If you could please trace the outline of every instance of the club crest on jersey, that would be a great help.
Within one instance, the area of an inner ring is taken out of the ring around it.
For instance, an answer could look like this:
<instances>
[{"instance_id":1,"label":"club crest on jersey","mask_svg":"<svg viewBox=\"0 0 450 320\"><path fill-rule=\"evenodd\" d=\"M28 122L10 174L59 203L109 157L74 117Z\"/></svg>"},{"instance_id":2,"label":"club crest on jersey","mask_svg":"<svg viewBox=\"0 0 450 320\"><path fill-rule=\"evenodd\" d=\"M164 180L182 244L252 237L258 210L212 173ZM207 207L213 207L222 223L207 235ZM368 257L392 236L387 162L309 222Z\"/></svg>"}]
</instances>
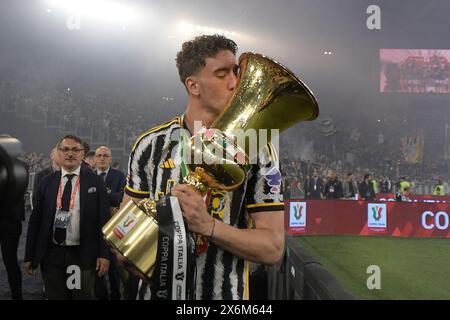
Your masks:
<instances>
[{"instance_id":1,"label":"club crest on jersey","mask_svg":"<svg viewBox=\"0 0 450 320\"><path fill-rule=\"evenodd\" d=\"M274 167L268 171L265 175L264 177L267 182L267 184L271 187L270 192L275 193L280 192L282 178L281 173L279 169L275 167Z\"/></svg>"},{"instance_id":2,"label":"club crest on jersey","mask_svg":"<svg viewBox=\"0 0 450 320\"><path fill-rule=\"evenodd\" d=\"M210 202L211 206L211 213L212 215L220 218L221 219L225 218L224 217L225 212L224 211L226 203L226 192L222 191L212 191L211 196Z\"/></svg>"}]
</instances>

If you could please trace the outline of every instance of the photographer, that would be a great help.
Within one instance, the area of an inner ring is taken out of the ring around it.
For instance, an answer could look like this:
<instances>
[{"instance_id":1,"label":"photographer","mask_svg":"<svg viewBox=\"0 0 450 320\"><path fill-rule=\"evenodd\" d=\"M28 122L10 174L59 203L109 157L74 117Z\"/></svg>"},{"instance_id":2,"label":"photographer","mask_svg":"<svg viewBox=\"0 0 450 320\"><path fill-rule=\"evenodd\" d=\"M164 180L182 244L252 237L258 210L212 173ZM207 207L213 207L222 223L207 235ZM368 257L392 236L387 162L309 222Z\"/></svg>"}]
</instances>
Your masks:
<instances>
[{"instance_id":1,"label":"photographer","mask_svg":"<svg viewBox=\"0 0 450 320\"><path fill-rule=\"evenodd\" d=\"M0 245L3 259L8 276L8 280L11 292L11 298L14 300L22 300L22 276L17 257L17 252L22 231L22 223L25 219L25 200L23 199L16 205L5 209L0 216ZM27 167L26 163L22 162L23 165Z\"/></svg>"},{"instance_id":2,"label":"photographer","mask_svg":"<svg viewBox=\"0 0 450 320\"><path fill-rule=\"evenodd\" d=\"M16 159L21 150L21 144L18 140L8 136L0 135L0 236L0 245L3 259L7 273L11 294L12 300L22 300L22 276L17 257L17 252L22 231L22 222L25 217L25 202L24 198L25 188L28 183L28 168L27 164Z\"/></svg>"}]
</instances>

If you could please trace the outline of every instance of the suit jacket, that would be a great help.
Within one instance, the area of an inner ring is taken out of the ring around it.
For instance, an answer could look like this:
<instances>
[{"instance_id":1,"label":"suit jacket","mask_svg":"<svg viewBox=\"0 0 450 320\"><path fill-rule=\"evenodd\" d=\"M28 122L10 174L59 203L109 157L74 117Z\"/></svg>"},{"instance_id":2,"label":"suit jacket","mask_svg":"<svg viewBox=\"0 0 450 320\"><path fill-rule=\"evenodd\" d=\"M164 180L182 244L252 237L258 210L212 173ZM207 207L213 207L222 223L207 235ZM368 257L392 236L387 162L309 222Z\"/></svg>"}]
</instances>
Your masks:
<instances>
[{"instance_id":1,"label":"suit jacket","mask_svg":"<svg viewBox=\"0 0 450 320\"><path fill-rule=\"evenodd\" d=\"M108 195L109 207L119 207L122 200L126 183L126 179L124 174L120 171L112 168L110 168L106 177L105 183L106 187L111 190Z\"/></svg>"},{"instance_id":2,"label":"suit jacket","mask_svg":"<svg viewBox=\"0 0 450 320\"><path fill-rule=\"evenodd\" d=\"M305 186L306 191L307 199L321 199L321 196L324 192L324 183L321 177L318 177L316 183L315 182L313 177L311 177L307 180L306 184L306 188Z\"/></svg>"},{"instance_id":3,"label":"suit jacket","mask_svg":"<svg viewBox=\"0 0 450 320\"><path fill-rule=\"evenodd\" d=\"M366 183L366 181L364 181L360 184L359 188L359 192L362 199L363 198L365 200L371 201L375 199L376 195L374 190L372 182Z\"/></svg>"},{"instance_id":4,"label":"suit jacket","mask_svg":"<svg viewBox=\"0 0 450 320\"><path fill-rule=\"evenodd\" d=\"M107 222L110 217L109 209L106 190L103 179L91 171L82 167L80 171L80 253L82 266L86 268L95 268L96 259L100 257L110 259L110 253L101 231L102 226ZM48 248L51 244L53 240L53 227L56 209L56 200L59 186L61 179L61 171L58 171L43 178L36 193L36 205L33 209L29 222L26 244L24 261L31 261L34 268L36 268L42 260Z\"/></svg>"},{"instance_id":5,"label":"suit jacket","mask_svg":"<svg viewBox=\"0 0 450 320\"><path fill-rule=\"evenodd\" d=\"M325 186L324 196L328 199L338 199L343 198L344 194L343 193L343 186L341 181L337 179L335 180L328 180L328 181Z\"/></svg>"},{"instance_id":6,"label":"suit jacket","mask_svg":"<svg viewBox=\"0 0 450 320\"><path fill-rule=\"evenodd\" d=\"M381 193L391 193L392 191L392 184L390 180L383 180L380 185L381 191Z\"/></svg>"}]
</instances>

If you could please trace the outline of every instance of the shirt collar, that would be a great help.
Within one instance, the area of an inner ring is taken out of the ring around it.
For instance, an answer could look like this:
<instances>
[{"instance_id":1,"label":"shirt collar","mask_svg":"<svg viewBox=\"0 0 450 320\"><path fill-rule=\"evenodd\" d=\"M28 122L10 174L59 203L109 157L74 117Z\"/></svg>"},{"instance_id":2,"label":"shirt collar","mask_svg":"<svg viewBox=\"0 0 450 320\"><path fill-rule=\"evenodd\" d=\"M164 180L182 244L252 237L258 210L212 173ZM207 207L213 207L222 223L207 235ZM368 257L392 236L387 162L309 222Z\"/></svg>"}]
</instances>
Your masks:
<instances>
[{"instance_id":1,"label":"shirt collar","mask_svg":"<svg viewBox=\"0 0 450 320\"><path fill-rule=\"evenodd\" d=\"M186 123L185 116L185 114L183 114L180 118L180 128L185 130L185 132L190 136L186 138L190 138L192 135L192 134L189 129Z\"/></svg>"},{"instance_id":2,"label":"shirt collar","mask_svg":"<svg viewBox=\"0 0 450 320\"><path fill-rule=\"evenodd\" d=\"M78 176L80 175L81 166L79 166L75 171L71 172L70 173L63 168L61 168L62 177L64 177L68 174L74 174Z\"/></svg>"},{"instance_id":3,"label":"shirt collar","mask_svg":"<svg viewBox=\"0 0 450 320\"><path fill-rule=\"evenodd\" d=\"M99 176L102 172L105 172L106 176L109 172L110 171L110 167L108 167L107 170L103 171L98 169L97 167L96 171Z\"/></svg>"}]
</instances>

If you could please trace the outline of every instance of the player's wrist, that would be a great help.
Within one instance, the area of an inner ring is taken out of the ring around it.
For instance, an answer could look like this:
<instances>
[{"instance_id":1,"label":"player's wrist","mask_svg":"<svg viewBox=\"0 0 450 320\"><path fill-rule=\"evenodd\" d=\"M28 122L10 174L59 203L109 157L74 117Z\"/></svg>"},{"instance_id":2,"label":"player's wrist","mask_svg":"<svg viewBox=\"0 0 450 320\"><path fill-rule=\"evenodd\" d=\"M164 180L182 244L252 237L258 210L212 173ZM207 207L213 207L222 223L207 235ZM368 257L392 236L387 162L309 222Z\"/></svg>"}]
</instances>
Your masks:
<instances>
[{"instance_id":1,"label":"player's wrist","mask_svg":"<svg viewBox=\"0 0 450 320\"><path fill-rule=\"evenodd\" d=\"M209 221L206 224L205 231L204 229L203 236L204 236L208 238L208 239L212 239L214 235L214 231L216 223L215 218L211 217L210 217Z\"/></svg>"}]
</instances>

